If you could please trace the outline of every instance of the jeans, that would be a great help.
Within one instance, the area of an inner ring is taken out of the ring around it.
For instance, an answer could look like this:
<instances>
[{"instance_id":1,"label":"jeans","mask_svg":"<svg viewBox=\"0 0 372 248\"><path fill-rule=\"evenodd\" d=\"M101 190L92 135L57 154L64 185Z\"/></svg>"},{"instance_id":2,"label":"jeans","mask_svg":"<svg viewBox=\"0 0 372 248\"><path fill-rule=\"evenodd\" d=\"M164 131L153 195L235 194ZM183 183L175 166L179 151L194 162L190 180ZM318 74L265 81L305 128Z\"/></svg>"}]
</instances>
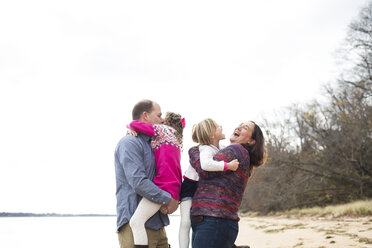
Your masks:
<instances>
[{"instance_id":1,"label":"jeans","mask_svg":"<svg viewBox=\"0 0 372 248\"><path fill-rule=\"evenodd\" d=\"M207 216L203 216L203 220L199 222L192 222L192 231L193 229L192 238L192 248L231 248L236 240L238 233L238 221L227 219L211 217Z\"/></svg>"}]
</instances>

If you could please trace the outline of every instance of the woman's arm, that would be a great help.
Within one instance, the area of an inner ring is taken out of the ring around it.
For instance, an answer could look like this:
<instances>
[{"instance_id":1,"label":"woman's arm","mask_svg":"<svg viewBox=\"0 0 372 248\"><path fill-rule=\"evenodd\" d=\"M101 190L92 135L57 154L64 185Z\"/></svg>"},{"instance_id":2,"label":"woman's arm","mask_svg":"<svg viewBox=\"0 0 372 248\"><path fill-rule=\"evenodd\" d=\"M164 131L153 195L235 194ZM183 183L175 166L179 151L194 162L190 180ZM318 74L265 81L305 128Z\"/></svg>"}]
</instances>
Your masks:
<instances>
[{"instance_id":1,"label":"woman's arm","mask_svg":"<svg viewBox=\"0 0 372 248\"><path fill-rule=\"evenodd\" d=\"M137 120L133 120L129 125L129 128L135 131L151 136L155 136L155 129L154 125L153 125L149 123L145 123Z\"/></svg>"}]
</instances>

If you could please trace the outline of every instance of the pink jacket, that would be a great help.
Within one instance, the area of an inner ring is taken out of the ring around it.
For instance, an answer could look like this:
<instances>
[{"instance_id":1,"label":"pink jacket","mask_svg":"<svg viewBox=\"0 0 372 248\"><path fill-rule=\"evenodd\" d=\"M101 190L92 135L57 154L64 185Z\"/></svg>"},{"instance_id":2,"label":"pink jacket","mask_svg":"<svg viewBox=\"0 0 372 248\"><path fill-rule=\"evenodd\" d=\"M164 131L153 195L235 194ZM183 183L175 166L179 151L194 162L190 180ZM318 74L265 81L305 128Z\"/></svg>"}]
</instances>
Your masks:
<instances>
[{"instance_id":1,"label":"pink jacket","mask_svg":"<svg viewBox=\"0 0 372 248\"><path fill-rule=\"evenodd\" d=\"M174 133L174 129L166 125L160 124L153 124L155 125L134 120L130 123L129 128L136 131L153 137L151 143L151 145L154 151L157 169L153 182L160 188L170 193L174 199L179 200L179 198L182 180L182 174L180 160L181 162L181 152L179 143Z\"/></svg>"}]
</instances>

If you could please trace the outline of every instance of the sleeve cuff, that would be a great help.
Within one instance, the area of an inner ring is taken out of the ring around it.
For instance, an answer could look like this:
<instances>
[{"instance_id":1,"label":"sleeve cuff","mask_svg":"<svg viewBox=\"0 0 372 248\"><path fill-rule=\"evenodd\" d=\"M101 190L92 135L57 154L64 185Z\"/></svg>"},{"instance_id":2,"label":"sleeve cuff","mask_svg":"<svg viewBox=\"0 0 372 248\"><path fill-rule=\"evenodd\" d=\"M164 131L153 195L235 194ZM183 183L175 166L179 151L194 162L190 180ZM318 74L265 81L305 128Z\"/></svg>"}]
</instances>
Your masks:
<instances>
[{"instance_id":1,"label":"sleeve cuff","mask_svg":"<svg viewBox=\"0 0 372 248\"><path fill-rule=\"evenodd\" d=\"M224 162L224 171L226 171L228 169L227 162Z\"/></svg>"}]
</instances>

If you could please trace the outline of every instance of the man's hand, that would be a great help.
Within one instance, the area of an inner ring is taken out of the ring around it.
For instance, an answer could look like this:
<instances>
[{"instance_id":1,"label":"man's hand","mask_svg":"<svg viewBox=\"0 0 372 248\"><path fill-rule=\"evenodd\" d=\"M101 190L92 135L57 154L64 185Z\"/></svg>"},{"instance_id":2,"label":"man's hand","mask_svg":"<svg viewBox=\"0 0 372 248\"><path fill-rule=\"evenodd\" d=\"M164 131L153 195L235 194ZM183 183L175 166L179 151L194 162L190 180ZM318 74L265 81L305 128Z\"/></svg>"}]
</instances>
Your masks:
<instances>
[{"instance_id":1,"label":"man's hand","mask_svg":"<svg viewBox=\"0 0 372 248\"><path fill-rule=\"evenodd\" d=\"M167 206L167 214L171 214L175 212L177 210L179 203L178 201L173 198L172 197Z\"/></svg>"},{"instance_id":2,"label":"man's hand","mask_svg":"<svg viewBox=\"0 0 372 248\"><path fill-rule=\"evenodd\" d=\"M162 205L160 208L160 212L165 215L166 213L167 215L168 210L167 209L167 205Z\"/></svg>"}]
</instances>

